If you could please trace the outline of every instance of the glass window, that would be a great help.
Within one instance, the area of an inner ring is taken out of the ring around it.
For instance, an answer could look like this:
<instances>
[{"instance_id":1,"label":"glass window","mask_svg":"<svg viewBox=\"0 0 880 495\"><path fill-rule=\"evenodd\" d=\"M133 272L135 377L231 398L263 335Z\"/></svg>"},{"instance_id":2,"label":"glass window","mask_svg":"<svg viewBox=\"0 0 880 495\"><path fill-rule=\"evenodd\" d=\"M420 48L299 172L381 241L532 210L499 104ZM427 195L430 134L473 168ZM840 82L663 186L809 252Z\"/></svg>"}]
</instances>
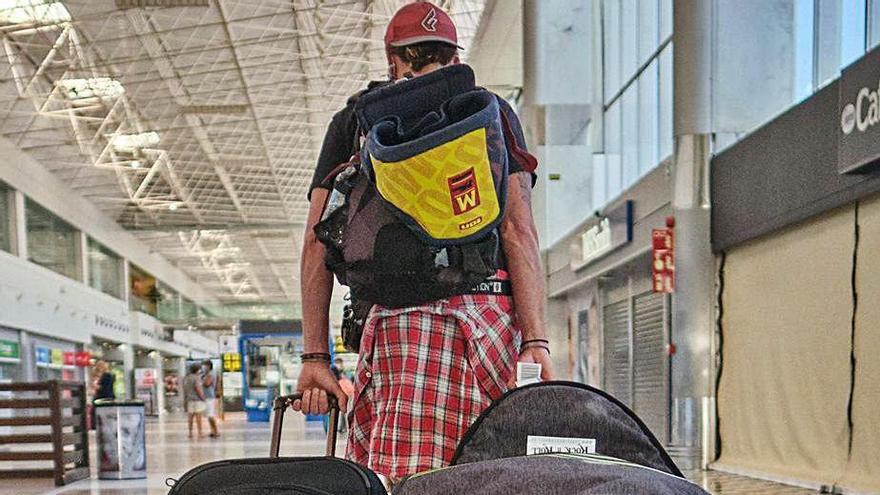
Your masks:
<instances>
[{"instance_id":1,"label":"glass window","mask_svg":"<svg viewBox=\"0 0 880 495\"><path fill-rule=\"evenodd\" d=\"M184 319L193 319L198 317L198 308L196 304L191 300L183 296L181 304L181 317Z\"/></svg>"},{"instance_id":2,"label":"glass window","mask_svg":"<svg viewBox=\"0 0 880 495\"><path fill-rule=\"evenodd\" d=\"M865 53L867 33L867 4L866 0L841 0L841 33L842 37L841 44L841 68L848 66L859 58Z\"/></svg>"},{"instance_id":3,"label":"glass window","mask_svg":"<svg viewBox=\"0 0 880 495\"><path fill-rule=\"evenodd\" d=\"M673 0L660 0L660 41L664 40L672 35L673 29Z\"/></svg>"},{"instance_id":4,"label":"glass window","mask_svg":"<svg viewBox=\"0 0 880 495\"><path fill-rule=\"evenodd\" d=\"M639 176L638 151L639 141L639 128L638 121L639 117L638 104L638 84L634 84L622 95L622 128L621 132L622 146L623 189L627 188L637 180Z\"/></svg>"},{"instance_id":5,"label":"glass window","mask_svg":"<svg viewBox=\"0 0 880 495\"><path fill-rule=\"evenodd\" d=\"M659 104L659 157L661 161L665 159L673 154L674 133L673 126L673 75L672 56L673 48L670 43L661 53L659 59L659 93L660 97Z\"/></svg>"},{"instance_id":6,"label":"glass window","mask_svg":"<svg viewBox=\"0 0 880 495\"><path fill-rule=\"evenodd\" d=\"M158 286L161 297L158 303L158 317L162 322L175 321L180 318L180 301L179 294L172 288L162 283Z\"/></svg>"},{"instance_id":7,"label":"glass window","mask_svg":"<svg viewBox=\"0 0 880 495\"><path fill-rule=\"evenodd\" d=\"M870 0L869 25L869 38L868 43L870 49L880 44L880 0Z\"/></svg>"},{"instance_id":8,"label":"glass window","mask_svg":"<svg viewBox=\"0 0 880 495\"><path fill-rule=\"evenodd\" d=\"M811 95L813 90L814 46L815 31L814 26L815 0L795 0L795 24L794 28L795 34L795 56L794 60L795 66L794 83L795 101L800 101Z\"/></svg>"},{"instance_id":9,"label":"glass window","mask_svg":"<svg viewBox=\"0 0 880 495\"><path fill-rule=\"evenodd\" d=\"M79 251L78 246L78 232L72 226L38 204L29 199L26 202L26 220L28 259L32 262L75 280L80 279L77 260Z\"/></svg>"},{"instance_id":10,"label":"glass window","mask_svg":"<svg viewBox=\"0 0 880 495\"><path fill-rule=\"evenodd\" d=\"M136 265L129 264L130 310L137 311L156 317L158 313L157 308L161 295L157 287L157 282L156 278Z\"/></svg>"},{"instance_id":11,"label":"glass window","mask_svg":"<svg viewBox=\"0 0 880 495\"><path fill-rule=\"evenodd\" d=\"M93 239L89 238L88 243L89 283L90 287L117 298L122 299L122 280L123 276L122 271L122 261L120 257L104 246Z\"/></svg>"},{"instance_id":12,"label":"glass window","mask_svg":"<svg viewBox=\"0 0 880 495\"><path fill-rule=\"evenodd\" d=\"M621 122L620 115L621 101L619 98L605 113L605 125L604 129L606 162L607 170L607 185L606 196L609 198L615 197L622 189L621 150Z\"/></svg>"},{"instance_id":13,"label":"glass window","mask_svg":"<svg viewBox=\"0 0 880 495\"><path fill-rule=\"evenodd\" d=\"M8 252L12 252L12 221L12 190L0 181L0 250Z\"/></svg>"},{"instance_id":14,"label":"glass window","mask_svg":"<svg viewBox=\"0 0 880 495\"><path fill-rule=\"evenodd\" d=\"M620 23L619 0L606 0L603 3L603 13L604 25L603 29L604 47L604 100L606 104L613 98L623 84L620 75Z\"/></svg>"},{"instance_id":15,"label":"glass window","mask_svg":"<svg viewBox=\"0 0 880 495\"><path fill-rule=\"evenodd\" d=\"M817 38L816 69L816 86L820 87L838 77L841 68L851 63L861 56L865 52L866 22L867 11L866 0L818 0L818 23L816 33Z\"/></svg>"},{"instance_id":16,"label":"glass window","mask_svg":"<svg viewBox=\"0 0 880 495\"><path fill-rule=\"evenodd\" d=\"M640 66L649 60L660 44L659 35L659 28L660 20L658 10L659 6L656 0L647 1L641 0L637 2L639 24L638 27L638 65Z\"/></svg>"},{"instance_id":17,"label":"glass window","mask_svg":"<svg viewBox=\"0 0 880 495\"><path fill-rule=\"evenodd\" d=\"M659 140L658 136L659 128L659 97L658 64L656 58L640 76L638 84L638 105L639 109L638 126L638 140L639 144L638 161L638 170L640 176L644 175L654 168L659 162Z\"/></svg>"},{"instance_id":18,"label":"glass window","mask_svg":"<svg viewBox=\"0 0 880 495\"><path fill-rule=\"evenodd\" d=\"M639 65L637 49L638 31L638 14L636 4L636 0L621 0L620 15L620 27L621 75L621 85L626 84L627 81L634 76Z\"/></svg>"}]
</instances>

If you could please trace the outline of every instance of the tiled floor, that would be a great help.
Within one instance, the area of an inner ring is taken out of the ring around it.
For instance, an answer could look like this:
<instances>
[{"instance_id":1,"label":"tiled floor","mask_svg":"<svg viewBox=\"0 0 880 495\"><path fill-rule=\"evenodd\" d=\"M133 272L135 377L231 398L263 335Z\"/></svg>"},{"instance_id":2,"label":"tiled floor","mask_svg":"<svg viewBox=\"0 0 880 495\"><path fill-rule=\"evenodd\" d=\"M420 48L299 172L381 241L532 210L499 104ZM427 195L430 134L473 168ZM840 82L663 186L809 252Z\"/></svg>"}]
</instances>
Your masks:
<instances>
[{"instance_id":1,"label":"tiled floor","mask_svg":"<svg viewBox=\"0 0 880 495\"><path fill-rule=\"evenodd\" d=\"M222 436L219 440L206 438L191 442L186 439L186 425L180 417L164 418L160 421L150 420L147 431L148 459L148 475L146 479L128 481L84 480L59 489L55 488L49 480L0 481L0 494L33 495L43 494L84 495L163 495L169 492L164 480L169 477L178 477L192 467L209 461L229 458L267 456L269 440L269 425L265 423L260 424L246 423L242 414L229 414L222 426ZM716 472L688 473L689 477L712 493L720 495L805 495L817 492ZM288 455L322 455L324 448L324 435L320 424L306 425L301 416L288 413L282 445L282 453ZM339 452L344 451L340 443Z\"/></svg>"}]
</instances>

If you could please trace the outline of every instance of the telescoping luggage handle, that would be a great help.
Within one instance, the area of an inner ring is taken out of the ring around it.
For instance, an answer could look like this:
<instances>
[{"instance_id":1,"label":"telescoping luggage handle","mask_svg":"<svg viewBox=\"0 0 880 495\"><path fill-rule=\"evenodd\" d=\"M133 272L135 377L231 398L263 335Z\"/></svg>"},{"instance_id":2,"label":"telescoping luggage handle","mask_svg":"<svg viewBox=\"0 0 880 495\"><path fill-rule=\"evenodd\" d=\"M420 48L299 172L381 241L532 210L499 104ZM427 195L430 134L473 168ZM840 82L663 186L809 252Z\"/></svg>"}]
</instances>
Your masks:
<instances>
[{"instance_id":1,"label":"telescoping luggage handle","mask_svg":"<svg viewBox=\"0 0 880 495\"><path fill-rule=\"evenodd\" d=\"M290 394L292 395L280 396L274 399L273 404L274 417L271 436L270 451L270 457L277 458L279 454L284 414L294 401L302 399L302 393ZM329 420L326 449L326 455L330 457L335 457L339 411L338 403L335 396L328 395L328 400L330 407Z\"/></svg>"}]
</instances>

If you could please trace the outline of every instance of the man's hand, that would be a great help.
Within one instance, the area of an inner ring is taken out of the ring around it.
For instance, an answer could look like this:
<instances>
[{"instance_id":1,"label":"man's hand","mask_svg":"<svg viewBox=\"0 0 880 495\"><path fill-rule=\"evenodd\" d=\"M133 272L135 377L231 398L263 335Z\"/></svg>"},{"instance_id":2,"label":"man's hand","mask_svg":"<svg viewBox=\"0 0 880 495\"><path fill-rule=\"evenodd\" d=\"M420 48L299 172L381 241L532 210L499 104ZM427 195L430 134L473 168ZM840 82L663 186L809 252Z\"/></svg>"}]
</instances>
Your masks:
<instances>
[{"instance_id":1,"label":"man's hand","mask_svg":"<svg viewBox=\"0 0 880 495\"><path fill-rule=\"evenodd\" d=\"M541 347L528 347L520 352L518 362L537 363L542 365L541 378L542 381L549 381L554 379L553 374L552 365L549 352L545 349ZM514 370L508 382L508 388L512 389L516 387L516 367Z\"/></svg>"},{"instance_id":2,"label":"man's hand","mask_svg":"<svg viewBox=\"0 0 880 495\"><path fill-rule=\"evenodd\" d=\"M291 409L313 415L326 414L329 410L328 393L334 395L337 399L340 411L344 414L347 410L348 397L339 385L328 364L321 362L305 362L302 367L298 382L297 390L302 393L303 397L301 401L294 401Z\"/></svg>"}]
</instances>

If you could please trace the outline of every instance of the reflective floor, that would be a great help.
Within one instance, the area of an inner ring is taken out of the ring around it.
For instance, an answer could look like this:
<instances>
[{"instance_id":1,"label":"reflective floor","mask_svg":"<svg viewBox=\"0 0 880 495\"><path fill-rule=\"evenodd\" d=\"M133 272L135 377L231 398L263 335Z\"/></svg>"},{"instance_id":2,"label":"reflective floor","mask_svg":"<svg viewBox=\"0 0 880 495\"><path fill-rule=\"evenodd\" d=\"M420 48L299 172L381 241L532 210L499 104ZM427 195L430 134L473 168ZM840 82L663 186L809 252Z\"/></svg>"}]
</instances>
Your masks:
<instances>
[{"instance_id":1,"label":"reflective floor","mask_svg":"<svg viewBox=\"0 0 880 495\"><path fill-rule=\"evenodd\" d=\"M267 456L269 441L269 425L265 423L247 423L241 413L233 413L226 416L220 439L206 438L188 441L184 418L176 416L150 421L147 431L148 459L148 475L146 479L129 481L85 480L60 488L55 488L50 480L0 480L0 494L34 495L45 494L83 495L87 494L114 495L158 495L167 493L166 477L177 478L189 469L204 462L227 458ZM804 495L817 492L716 472L688 473L689 477L712 493L721 495L758 494ZM301 416L288 413L282 445L282 455L322 455L324 450L324 435L320 424L306 424ZM340 441L339 452L344 451ZM92 450L94 467L94 447Z\"/></svg>"}]
</instances>

